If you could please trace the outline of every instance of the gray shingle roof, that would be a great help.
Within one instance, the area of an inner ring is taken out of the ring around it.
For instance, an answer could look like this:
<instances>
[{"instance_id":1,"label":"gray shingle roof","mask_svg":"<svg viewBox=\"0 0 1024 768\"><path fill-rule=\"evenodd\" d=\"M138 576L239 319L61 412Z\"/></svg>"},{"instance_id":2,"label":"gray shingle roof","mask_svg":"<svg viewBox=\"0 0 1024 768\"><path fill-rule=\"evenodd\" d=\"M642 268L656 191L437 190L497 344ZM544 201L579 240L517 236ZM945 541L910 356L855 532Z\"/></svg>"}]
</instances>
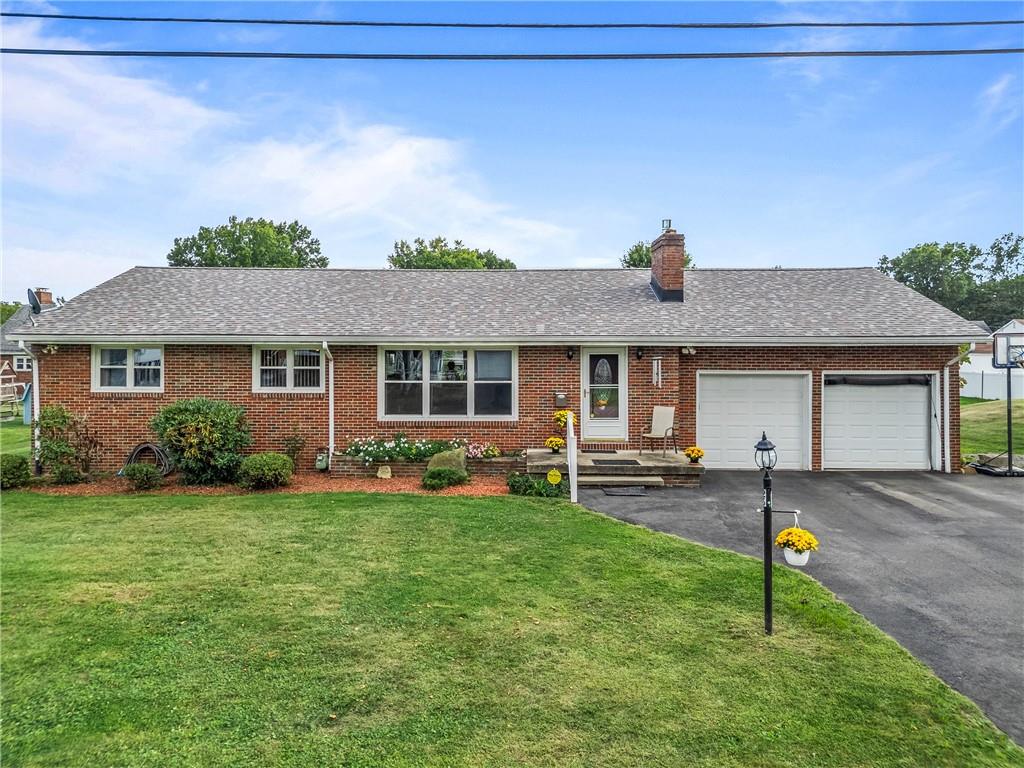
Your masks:
<instances>
[{"instance_id":1,"label":"gray shingle roof","mask_svg":"<svg viewBox=\"0 0 1024 768\"><path fill-rule=\"evenodd\" d=\"M8 338L8 332L20 327L28 322L28 318L31 308L27 305L21 305L8 319L0 328L0 354L8 355L22 352L18 342Z\"/></svg>"},{"instance_id":2,"label":"gray shingle roof","mask_svg":"<svg viewBox=\"0 0 1024 768\"><path fill-rule=\"evenodd\" d=\"M875 338L979 339L984 335L975 325L871 268L768 270L699 269L686 271L684 303L659 302L649 286L650 270L530 270L508 271L253 269L136 267L67 302L62 308L39 316L37 326L22 330L26 337L147 338L167 340L204 337L251 339L257 337L367 341L392 340L632 340L766 342L771 339Z\"/></svg>"}]
</instances>

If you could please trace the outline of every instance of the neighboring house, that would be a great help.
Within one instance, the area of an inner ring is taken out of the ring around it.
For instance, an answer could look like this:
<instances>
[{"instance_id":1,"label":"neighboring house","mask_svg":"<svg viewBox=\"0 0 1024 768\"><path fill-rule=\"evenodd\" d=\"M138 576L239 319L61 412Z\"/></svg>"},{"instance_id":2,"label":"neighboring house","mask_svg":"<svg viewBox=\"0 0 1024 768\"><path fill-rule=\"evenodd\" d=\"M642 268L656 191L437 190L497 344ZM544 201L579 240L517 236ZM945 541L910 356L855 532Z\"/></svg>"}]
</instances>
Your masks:
<instances>
[{"instance_id":1,"label":"neighboring house","mask_svg":"<svg viewBox=\"0 0 1024 768\"><path fill-rule=\"evenodd\" d=\"M116 468L136 443L153 438L147 423L160 407L187 396L222 398L246 406L258 450L280 450L295 429L308 439L299 465L311 468L313 452L322 445L342 449L354 438L404 433L413 438L463 438L493 442L505 449L537 448L554 430L550 413L560 406L576 411L583 444L598 448L638 448L655 405L674 405L681 444L700 444L711 468L753 468L755 444L763 429L778 446L779 467L796 469L865 468L946 469L959 466L958 345L986 338L976 326L873 269L683 269L684 237L670 228L652 243L653 269L469 271L178 268L136 267L73 299L16 334L39 353L40 405L60 403L92 420L104 445L100 466Z\"/></svg>"},{"instance_id":2,"label":"neighboring house","mask_svg":"<svg viewBox=\"0 0 1024 768\"><path fill-rule=\"evenodd\" d=\"M1006 369L995 368L992 364L993 343L991 337L987 340L976 344L971 352L967 361L961 365L961 376L964 381L960 394L965 397L974 397L988 399L1006 399L1006 384L1007 374ZM1024 369L1012 370L1012 399L1024 398ZM1024 333L1024 319L1013 319L997 330L996 333Z\"/></svg>"},{"instance_id":3,"label":"neighboring house","mask_svg":"<svg viewBox=\"0 0 1024 768\"><path fill-rule=\"evenodd\" d=\"M26 385L32 381L32 358L19 346L18 342L7 337L9 332L29 322L30 306L22 304L0 328L0 368L5 361L10 366L9 370L14 373L16 382L21 385ZM53 301L51 292L43 288L36 288L35 292L44 310L56 307Z\"/></svg>"}]
</instances>

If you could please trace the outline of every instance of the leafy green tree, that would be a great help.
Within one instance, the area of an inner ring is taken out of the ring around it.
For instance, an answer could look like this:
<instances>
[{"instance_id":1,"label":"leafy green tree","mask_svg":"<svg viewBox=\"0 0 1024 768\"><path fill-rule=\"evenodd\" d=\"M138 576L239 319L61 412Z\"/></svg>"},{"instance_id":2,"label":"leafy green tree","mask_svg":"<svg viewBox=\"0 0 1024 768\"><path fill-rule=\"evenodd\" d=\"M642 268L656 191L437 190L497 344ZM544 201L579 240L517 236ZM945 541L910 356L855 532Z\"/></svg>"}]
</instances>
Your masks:
<instances>
[{"instance_id":1,"label":"leafy green tree","mask_svg":"<svg viewBox=\"0 0 1024 768\"><path fill-rule=\"evenodd\" d=\"M17 302L0 302L0 324L4 323L18 310L21 305Z\"/></svg>"},{"instance_id":2,"label":"leafy green tree","mask_svg":"<svg viewBox=\"0 0 1024 768\"><path fill-rule=\"evenodd\" d=\"M993 328L999 328L1014 317L1024 314L1024 255L1022 249L1023 237L1013 233L1008 233L996 239L986 251L974 244L956 243L923 243L908 249L897 257L882 256L878 266L881 271L966 318L983 320Z\"/></svg>"},{"instance_id":3,"label":"leafy green tree","mask_svg":"<svg viewBox=\"0 0 1024 768\"><path fill-rule=\"evenodd\" d=\"M248 218L241 220L232 215L227 224L211 227L201 227L196 235L176 239L167 257L170 266L229 267L279 267L326 268L329 260L321 254L320 243L305 226L296 221L289 223L276 223L269 220Z\"/></svg>"},{"instance_id":4,"label":"leafy green tree","mask_svg":"<svg viewBox=\"0 0 1024 768\"><path fill-rule=\"evenodd\" d=\"M620 263L623 268L650 268L652 263L651 250L651 243L647 241L639 241L630 247L623 255L620 259ZM688 268L693 266L691 253L685 251L684 256L684 266Z\"/></svg>"},{"instance_id":5,"label":"leafy green tree","mask_svg":"<svg viewBox=\"0 0 1024 768\"><path fill-rule=\"evenodd\" d=\"M450 246L445 238L439 236L427 241L418 237L411 244L404 240L395 242L393 252L387 257L389 268L400 269L516 269L516 265L510 260L500 258L491 250L470 249L457 239Z\"/></svg>"}]
</instances>

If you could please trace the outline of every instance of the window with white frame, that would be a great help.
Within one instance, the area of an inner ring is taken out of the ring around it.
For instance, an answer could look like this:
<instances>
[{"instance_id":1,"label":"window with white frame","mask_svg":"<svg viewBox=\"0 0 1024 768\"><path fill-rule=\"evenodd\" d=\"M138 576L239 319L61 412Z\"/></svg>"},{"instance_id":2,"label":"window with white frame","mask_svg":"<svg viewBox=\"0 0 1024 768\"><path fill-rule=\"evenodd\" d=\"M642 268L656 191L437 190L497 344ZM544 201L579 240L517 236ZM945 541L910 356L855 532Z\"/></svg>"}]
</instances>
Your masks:
<instances>
[{"instance_id":1,"label":"window with white frame","mask_svg":"<svg viewBox=\"0 0 1024 768\"><path fill-rule=\"evenodd\" d=\"M93 391L162 391L163 386L162 365L164 348L156 346L103 346L93 348L92 361L92 373Z\"/></svg>"},{"instance_id":2,"label":"window with white frame","mask_svg":"<svg viewBox=\"0 0 1024 768\"><path fill-rule=\"evenodd\" d=\"M314 347L253 347L253 391L295 391L320 392L324 391L323 360L322 349Z\"/></svg>"},{"instance_id":3,"label":"window with white frame","mask_svg":"<svg viewBox=\"0 0 1024 768\"><path fill-rule=\"evenodd\" d=\"M15 371L32 371L32 358L25 356L14 356L14 367Z\"/></svg>"},{"instance_id":4,"label":"window with white frame","mask_svg":"<svg viewBox=\"0 0 1024 768\"><path fill-rule=\"evenodd\" d=\"M380 353L379 380L380 415L385 418L513 418L515 414L515 351L510 349L403 348L399 349L382 349Z\"/></svg>"}]
</instances>

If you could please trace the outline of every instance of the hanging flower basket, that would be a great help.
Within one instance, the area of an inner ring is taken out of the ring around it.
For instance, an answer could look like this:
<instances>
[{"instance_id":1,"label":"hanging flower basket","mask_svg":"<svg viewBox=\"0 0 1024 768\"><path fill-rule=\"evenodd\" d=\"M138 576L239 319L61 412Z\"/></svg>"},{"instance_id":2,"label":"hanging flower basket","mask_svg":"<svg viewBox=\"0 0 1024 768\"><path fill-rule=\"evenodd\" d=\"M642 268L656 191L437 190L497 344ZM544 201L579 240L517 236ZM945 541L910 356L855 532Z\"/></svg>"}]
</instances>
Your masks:
<instances>
[{"instance_id":1,"label":"hanging flower basket","mask_svg":"<svg viewBox=\"0 0 1024 768\"><path fill-rule=\"evenodd\" d=\"M775 539L775 545L783 549L784 555L788 564L799 567L805 566L809 560L810 552L818 550L818 540L811 532L797 527L790 527L781 531Z\"/></svg>"}]
</instances>

